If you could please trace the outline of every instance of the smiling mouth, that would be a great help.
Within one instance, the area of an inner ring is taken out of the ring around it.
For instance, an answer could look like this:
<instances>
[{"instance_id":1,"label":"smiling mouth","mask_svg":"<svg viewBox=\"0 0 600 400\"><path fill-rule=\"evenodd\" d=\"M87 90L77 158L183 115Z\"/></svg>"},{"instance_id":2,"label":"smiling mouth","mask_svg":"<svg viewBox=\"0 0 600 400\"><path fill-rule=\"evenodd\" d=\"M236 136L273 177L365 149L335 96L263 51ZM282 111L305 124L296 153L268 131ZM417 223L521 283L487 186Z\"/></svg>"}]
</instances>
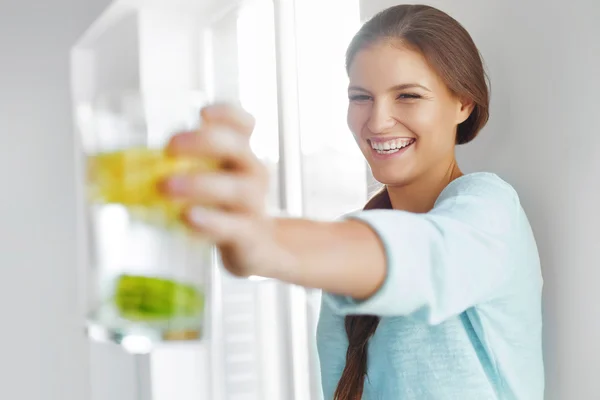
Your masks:
<instances>
[{"instance_id":1,"label":"smiling mouth","mask_svg":"<svg viewBox=\"0 0 600 400\"><path fill-rule=\"evenodd\" d=\"M412 145L417 139L411 138L402 138L398 139L394 139L387 141L377 141L377 142L367 139L371 147L376 153L383 155L392 154L397 152Z\"/></svg>"}]
</instances>

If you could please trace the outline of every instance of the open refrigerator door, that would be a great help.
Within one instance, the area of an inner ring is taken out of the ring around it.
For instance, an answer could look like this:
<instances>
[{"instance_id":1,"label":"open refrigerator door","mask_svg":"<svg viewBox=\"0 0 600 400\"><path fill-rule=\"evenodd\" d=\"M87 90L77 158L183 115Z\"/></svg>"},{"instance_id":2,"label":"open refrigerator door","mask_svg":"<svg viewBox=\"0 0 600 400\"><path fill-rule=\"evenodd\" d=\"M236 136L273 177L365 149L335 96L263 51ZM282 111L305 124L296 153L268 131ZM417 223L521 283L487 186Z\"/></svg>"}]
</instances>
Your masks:
<instances>
[{"instance_id":1,"label":"open refrigerator door","mask_svg":"<svg viewBox=\"0 0 600 400\"><path fill-rule=\"evenodd\" d=\"M344 125L345 80L326 78L320 80L310 77L316 65L336 57L340 76L344 79L342 51L358 23L358 3L333 0L326 5L316 1L272 0L115 0L90 27L72 49L72 87L77 146L76 160L78 165L80 298L86 312L90 307L95 280L93 250L98 248L85 204L86 159L83 155L85 132L95 129L94 111L97 98L108 93L134 93L150 104L165 104L165 93L194 93L197 107L216 101L238 102L256 117L257 125L252 140L253 149L270 170L272 179L269 206L275 213L328 219L347 211L345 202L356 209L366 196L366 170L355 150L347 150L353 141ZM119 347L94 340L90 341L91 383L94 400L162 400L172 399L251 400L319 400L321 396L314 334L318 313L319 293L272 280L234 278L220 268L217 251L213 251L203 279L205 290L203 334L186 341L162 341L149 348L138 345ZM334 15L338 18L343 29L327 41L314 36L315 21L324 26ZM357 161L358 167L345 173L342 188L336 175L318 172L332 162ZM333 153L328 147L315 151L315 143L321 143L316 124L338 121L319 128L333 131L330 143L336 143ZM158 106L148 116L147 131L164 127L159 120L167 118L166 107ZM154 259L146 246L127 247L130 260ZM313 96L320 96L324 102L341 101L329 113L319 114ZM328 183L330 190L339 194L338 198L323 198L318 183ZM112 232L120 221L114 215L105 219L106 232ZM121 239L111 234L105 234L109 246ZM311 15L311 8L323 10L318 19ZM310 54L313 49L318 53L320 61Z\"/></svg>"}]
</instances>

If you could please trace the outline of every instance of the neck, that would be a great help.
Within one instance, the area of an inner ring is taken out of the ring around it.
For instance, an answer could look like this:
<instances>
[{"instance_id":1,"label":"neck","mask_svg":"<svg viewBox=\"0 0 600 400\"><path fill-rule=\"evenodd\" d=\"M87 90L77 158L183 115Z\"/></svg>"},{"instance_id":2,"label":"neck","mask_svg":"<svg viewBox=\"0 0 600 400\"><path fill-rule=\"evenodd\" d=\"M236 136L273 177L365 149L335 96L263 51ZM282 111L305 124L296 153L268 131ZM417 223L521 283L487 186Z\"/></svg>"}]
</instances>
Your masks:
<instances>
[{"instance_id":1,"label":"neck","mask_svg":"<svg viewBox=\"0 0 600 400\"><path fill-rule=\"evenodd\" d=\"M431 210L440 194L447 185L457 178L463 175L458 166L454 158L451 163L442 166L431 170L422 176L407 184L403 185L388 185L387 188L393 209L419 213L425 213Z\"/></svg>"}]
</instances>

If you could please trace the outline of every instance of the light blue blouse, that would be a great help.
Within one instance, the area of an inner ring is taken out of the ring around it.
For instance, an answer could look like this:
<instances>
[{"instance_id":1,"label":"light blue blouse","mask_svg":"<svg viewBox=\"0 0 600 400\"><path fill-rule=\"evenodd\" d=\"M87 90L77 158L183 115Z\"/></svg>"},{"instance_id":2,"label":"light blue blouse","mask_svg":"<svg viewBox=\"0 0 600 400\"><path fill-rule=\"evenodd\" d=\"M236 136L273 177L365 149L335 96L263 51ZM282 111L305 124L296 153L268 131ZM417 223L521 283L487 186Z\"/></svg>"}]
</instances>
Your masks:
<instances>
[{"instance_id":1,"label":"light blue blouse","mask_svg":"<svg viewBox=\"0 0 600 400\"><path fill-rule=\"evenodd\" d=\"M443 190L430 213L418 214L395 210L374 210L357 212L345 217L363 221L377 233L385 248L387 260L387 277L379 291L369 299L359 302L347 297L324 294L317 334L324 398L331 400L344 367L348 342L344 327L344 316L348 314L368 314L382 316L381 321L368 346L368 364L363 400L479 400L495 399L542 400L544 392L541 301L542 281L538 251L531 228L514 189L493 173L474 173L457 178Z\"/></svg>"}]
</instances>

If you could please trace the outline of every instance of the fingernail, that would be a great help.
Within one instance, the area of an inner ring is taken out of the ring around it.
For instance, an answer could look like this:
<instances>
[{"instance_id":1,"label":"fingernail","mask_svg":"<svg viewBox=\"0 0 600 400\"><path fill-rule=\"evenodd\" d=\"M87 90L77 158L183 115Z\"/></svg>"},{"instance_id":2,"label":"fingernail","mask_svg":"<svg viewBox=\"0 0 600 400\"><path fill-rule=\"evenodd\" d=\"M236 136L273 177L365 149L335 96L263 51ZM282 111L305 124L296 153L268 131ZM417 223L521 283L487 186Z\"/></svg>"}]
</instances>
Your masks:
<instances>
[{"instance_id":1,"label":"fingernail","mask_svg":"<svg viewBox=\"0 0 600 400\"><path fill-rule=\"evenodd\" d=\"M203 108L202 113L206 115L207 116L218 116L222 110L223 104L216 103L211 105L210 105Z\"/></svg>"},{"instance_id":2,"label":"fingernail","mask_svg":"<svg viewBox=\"0 0 600 400\"><path fill-rule=\"evenodd\" d=\"M188 147L193 140L194 140L194 136L195 132L183 131L173 136L170 141L167 147L167 151L168 150L178 149Z\"/></svg>"},{"instance_id":3,"label":"fingernail","mask_svg":"<svg viewBox=\"0 0 600 400\"><path fill-rule=\"evenodd\" d=\"M188 210L187 215L188 219L195 225L197 226L201 226L206 224L208 217L208 212L204 208L198 207L192 207L192 208Z\"/></svg>"},{"instance_id":4,"label":"fingernail","mask_svg":"<svg viewBox=\"0 0 600 400\"><path fill-rule=\"evenodd\" d=\"M186 192L188 185L188 181L185 177L177 176L173 176L162 182L159 185L160 190L172 194L183 194Z\"/></svg>"}]
</instances>

